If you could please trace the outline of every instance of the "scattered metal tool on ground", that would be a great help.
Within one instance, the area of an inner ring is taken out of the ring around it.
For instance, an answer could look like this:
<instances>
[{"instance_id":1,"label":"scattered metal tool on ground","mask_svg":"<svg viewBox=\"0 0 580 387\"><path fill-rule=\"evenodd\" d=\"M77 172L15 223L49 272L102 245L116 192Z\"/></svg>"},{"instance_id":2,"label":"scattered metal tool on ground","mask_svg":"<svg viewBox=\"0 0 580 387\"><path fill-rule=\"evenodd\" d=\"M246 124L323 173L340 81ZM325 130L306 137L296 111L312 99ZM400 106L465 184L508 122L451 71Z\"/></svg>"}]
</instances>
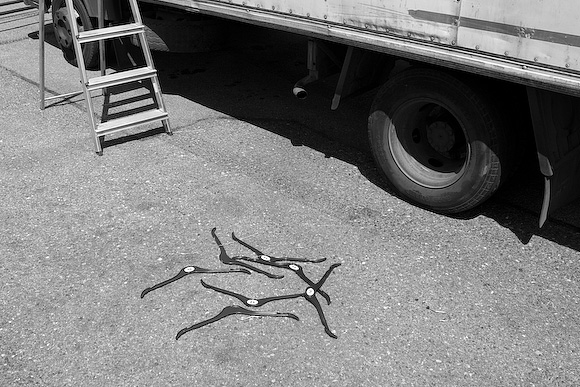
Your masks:
<instances>
[{"instance_id":1,"label":"scattered metal tool on ground","mask_svg":"<svg viewBox=\"0 0 580 387\"><path fill-rule=\"evenodd\" d=\"M326 260L326 258L311 259L303 258L281 257L272 257L274 256L264 254L263 252L243 241L236 237L232 231L232 239L247 248L254 252L258 258L262 261L273 263L282 262L295 262L314 263L318 263L322 262Z\"/></svg>"},{"instance_id":2,"label":"scattered metal tool on ground","mask_svg":"<svg viewBox=\"0 0 580 387\"><path fill-rule=\"evenodd\" d=\"M249 270L243 268L237 269L234 268L225 270L226 269L208 269L196 266L187 266L180 270L178 274L171 278L146 289L141 293L141 299L148 293L152 291L162 287L168 284L176 281L188 275L193 274L203 274L226 273L239 273L252 274Z\"/></svg>"},{"instance_id":3,"label":"scattered metal tool on ground","mask_svg":"<svg viewBox=\"0 0 580 387\"><path fill-rule=\"evenodd\" d=\"M284 257L278 258L266 255L259 250L236 237L234 233L232 233L232 239L237 242L246 247L255 253L257 257L253 258L242 256L237 256L232 258L236 260L243 260L251 262L289 270L294 272L307 284L311 287L315 286L314 282L306 276L301 266L292 262L319 263L325 261L326 258L315 259L297 258L292 258ZM330 298L327 293L319 289L317 292L326 300L328 305L331 303Z\"/></svg>"},{"instance_id":4,"label":"scattered metal tool on ground","mask_svg":"<svg viewBox=\"0 0 580 387\"><path fill-rule=\"evenodd\" d=\"M297 298L303 296L303 293L289 295L279 296L275 296L258 299L249 298L240 294L213 286L201 280L201 283L204 287L236 298L243 302L246 305L250 307L260 307L264 305L269 302L282 300L287 299L292 299Z\"/></svg>"},{"instance_id":5,"label":"scattered metal tool on ground","mask_svg":"<svg viewBox=\"0 0 580 387\"><path fill-rule=\"evenodd\" d=\"M330 330L321 306L316 296L316 294L334 269L342 264L338 263L330 266L330 267L319 281L311 286L307 287L303 293L288 295L275 296L258 299L252 299L237 293L210 285L201 280L203 286L218 292L232 296L240 300L246 305L250 307L259 307L267 303L274 301L303 297L314 306L318 313L321 321L325 329L325 331L331 338L337 338L337 336Z\"/></svg>"},{"instance_id":6,"label":"scattered metal tool on ground","mask_svg":"<svg viewBox=\"0 0 580 387\"><path fill-rule=\"evenodd\" d=\"M269 312L260 312L246 309L242 307L238 306L227 306L217 315L209 319L195 324L187 328L185 328L179 331L176 336L176 341L184 334L192 330L197 329L204 326L217 321L225 317L235 314L240 314L252 316L275 317L285 317L294 319L299 321L299 318L295 315L291 313Z\"/></svg>"},{"instance_id":7,"label":"scattered metal tool on ground","mask_svg":"<svg viewBox=\"0 0 580 387\"><path fill-rule=\"evenodd\" d=\"M175 276L144 290L141 294L141 299L148 293L191 274L220 273L240 273L251 274L251 271L265 275L270 278L279 279L284 275L277 275L252 266L248 262L256 263L282 269L290 270L296 273L308 286L303 293L275 296L258 299L252 299L237 293L210 285L201 280L201 284L206 288L232 296L240 300L247 306L256 308L270 302L302 297L315 307L326 333L331 337L336 339L337 337L330 329L316 295L318 292L330 305L330 296L320 289L334 269L342 264L338 263L331 265L319 281L315 283L306 276L301 266L294 262L313 263L324 262L326 258L311 259L305 258L279 257L273 257L265 254L261 251L238 238L232 232L232 239L254 252L257 257L237 256L230 257L216 234L216 228L212 228L211 233L220 250L219 260L224 264L242 267L225 270L207 269L196 266L186 266ZM272 312L260 312L246 309L239 306L227 306L216 316L183 329L177 333L176 340L186 333L217 321L233 314L243 314L251 316L284 317L300 320L297 316L291 313Z\"/></svg>"},{"instance_id":8,"label":"scattered metal tool on ground","mask_svg":"<svg viewBox=\"0 0 580 387\"><path fill-rule=\"evenodd\" d=\"M315 283L305 275L301 265L289 262L300 262L317 263L324 262L326 258L313 259L303 258L290 258L286 257L278 258L267 255L261 252L261 251L238 238L232 232L232 239L251 250L256 254L256 258L252 258L244 256L237 256L232 259L242 260L279 268L293 271L299 277L309 286L314 287ZM316 290L325 299L327 304L330 305L330 296L322 290Z\"/></svg>"},{"instance_id":9,"label":"scattered metal tool on ground","mask_svg":"<svg viewBox=\"0 0 580 387\"><path fill-rule=\"evenodd\" d=\"M283 275L276 275L260 269L250 265L244 262L240 262L237 258L230 257L227 253L223 245L219 239L216 234L216 228L211 229L211 233L216 243L220 249L220 254L219 258L221 262L227 265L234 265L241 266L248 269L267 276L267 277L275 279L280 279L284 277Z\"/></svg>"}]
</instances>

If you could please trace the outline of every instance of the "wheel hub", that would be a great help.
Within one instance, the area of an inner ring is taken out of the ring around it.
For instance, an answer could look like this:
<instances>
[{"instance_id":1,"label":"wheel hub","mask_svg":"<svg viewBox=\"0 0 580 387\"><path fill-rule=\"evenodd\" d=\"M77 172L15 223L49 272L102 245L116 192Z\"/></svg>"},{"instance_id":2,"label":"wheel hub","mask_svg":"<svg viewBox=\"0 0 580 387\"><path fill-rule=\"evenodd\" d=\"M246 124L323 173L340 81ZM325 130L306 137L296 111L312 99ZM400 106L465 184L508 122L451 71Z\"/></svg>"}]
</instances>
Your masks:
<instances>
[{"instance_id":1,"label":"wheel hub","mask_svg":"<svg viewBox=\"0 0 580 387\"><path fill-rule=\"evenodd\" d=\"M438 121L433 123L427 127L427 138L429 143L433 149L440 153L444 153L448 152L452 149L455 144L455 136L453 132L453 129L447 122Z\"/></svg>"},{"instance_id":2,"label":"wheel hub","mask_svg":"<svg viewBox=\"0 0 580 387\"><path fill-rule=\"evenodd\" d=\"M55 35L61 47L69 49L73 48L72 47L72 32L67 9L66 7L60 7L55 13L54 27L55 31ZM77 28L79 32L84 30L82 23L80 22L80 18L78 14L75 9L75 20L77 24Z\"/></svg>"},{"instance_id":3,"label":"wheel hub","mask_svg":"<svg viewBox=\"0 0 580 387\"><path fill-rule=\"evenodd\" d=\"M55 35L59 43L62 47L70 48L72 41L72 34L70 26L68 19L68 13L66 8L60 8L55 14L55 21L54 25L55 31Z\"/></svg>"},{"instance_id":4,"label":"wheel hub","mask_svg":"<svg viewBox=\"0 0 580 387\"><path fill-rule=\"evenodd\" d=\"M393 114L393 118L387 130L389 148L394 161L402 172L411 180L421 186L436 189L448 187L460 179L470 155L469 147L462 133L461 126L452 113L434 101L418 99L409 102L402 106Z\"/></svg>"}]
</instances>

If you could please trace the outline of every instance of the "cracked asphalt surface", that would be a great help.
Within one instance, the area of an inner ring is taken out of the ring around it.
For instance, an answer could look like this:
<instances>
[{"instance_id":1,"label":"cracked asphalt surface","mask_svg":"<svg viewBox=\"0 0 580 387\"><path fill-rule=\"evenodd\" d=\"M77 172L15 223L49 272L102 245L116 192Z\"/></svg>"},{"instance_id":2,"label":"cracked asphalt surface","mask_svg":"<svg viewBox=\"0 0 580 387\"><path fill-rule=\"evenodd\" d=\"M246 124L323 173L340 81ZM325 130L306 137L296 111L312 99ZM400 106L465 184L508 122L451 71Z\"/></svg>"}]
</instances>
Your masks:
<instances>
[{"instance_id":1,"label":"cracked asphalt surface","mask_svg":"<svg viewBox=\"0 0 580 387\"><path fill-rule=\"evenodd\" d=\"M154 53L174 133L169 137L155 126L114 136L106 142L102 158L93 153L83 99L52 103L42 113L38 107L38 31L35 12L25 10L0 17L0 291L0 386L348 386L574 386L580 384L580 207L577 202L556 213L543 229L536 228L543 187L534 166L525 164L513 181L486 204L461 216L451 217L431 213L404 202L385 189L366 146L366 118L373 92L343 101L338 111L329 111L333 90L326 84L312 86L308 100L297 100L290 94L293 83L305 75L306 44L302 37L245 27L233 37L228 48L215 52L188 54ZM251 253L230 239L231 232L272 256L327 257L326 262L302 265L307 276L316 282L331 264L341 263L322 287L333 303L321 305L331 330L339 337L333 340L325 333L315 308L302 298L269 303L258 310L296 314L301 320L234 315L174 339L179 330L218 314L226 305L240 305L236 299L204 288L199 281L256 298L303 292L307 285L287 270L271 270L285 277L277 281L258 274L193 274L140 298L142 290L177 274L186 265L223 269L218 259L219 251L209 232L214 227L231 256ZM64 62L47 27L47 87L52 94L78 90L78 71Z\"/></svg>"}]
</instances>

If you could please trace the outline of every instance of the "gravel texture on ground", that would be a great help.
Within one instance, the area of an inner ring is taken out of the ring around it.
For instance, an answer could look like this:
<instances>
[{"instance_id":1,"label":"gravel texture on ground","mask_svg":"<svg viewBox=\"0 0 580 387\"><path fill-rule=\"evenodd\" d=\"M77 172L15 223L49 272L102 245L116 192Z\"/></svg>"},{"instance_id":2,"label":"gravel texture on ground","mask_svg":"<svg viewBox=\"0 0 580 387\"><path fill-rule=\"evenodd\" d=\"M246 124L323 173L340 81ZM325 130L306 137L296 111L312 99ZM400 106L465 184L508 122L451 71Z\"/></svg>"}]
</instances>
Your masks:
<instances>
[{"instance_id":1,"label":"gravel texture on ground","mask_svg":"<svg viewBox=\"0 0 580 387\"><path fill-rule=\"evenodd\" d=\"M580 276L579 206L575 204L559 212L541 231L536 226L542 184L533 172L524 172L487 204L462 216L448 217L425 211L400 200L385 189L368 153L364 132L369 94L345 101L336 113L329 110L332 91L318 84L306 101L294 100L289 90L304 73L305 39L283 34L266 36L262 30L245 31L256 39L223 51L190 55L155 54L175 135L167 137L155 125L107 140L102 158L93 153L83 99L51 104L43 113L38 110L37 46L34 23L22 23L0 31L0 258L0 386L367 386L406 385L427 386L580 385ZM290 271L270 269L285 278L276 281L259 274L193 274L139 298L142 290L177 274L186 265L224 269L210 231L214 227L231 256L251 253L230 239L231 232L270 255L328 259L324 263L302 265L307 276L316 282L331 264L341 263L321 287L333 300L329 306L318 296L331 330L339 337L333 340L325 333L315 308L302 298L269 303L258 310L296 314L301 320L235 315L176 338L177 331L218 314L227 305L241 305L237 299L202 287L199 280L255 298L304 292L306 284ZM78 86L77 69L66 65L55 46L48 44L49 89L62 94Z\"/></svg>"}]
</instances>

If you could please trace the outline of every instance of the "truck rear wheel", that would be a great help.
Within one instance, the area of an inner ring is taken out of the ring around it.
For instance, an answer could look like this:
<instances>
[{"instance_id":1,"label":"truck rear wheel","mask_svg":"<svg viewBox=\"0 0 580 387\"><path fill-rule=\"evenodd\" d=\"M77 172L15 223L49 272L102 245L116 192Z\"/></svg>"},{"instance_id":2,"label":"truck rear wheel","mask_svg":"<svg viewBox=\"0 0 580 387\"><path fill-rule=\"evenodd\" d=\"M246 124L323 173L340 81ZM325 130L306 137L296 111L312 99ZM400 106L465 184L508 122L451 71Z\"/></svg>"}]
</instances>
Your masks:
<instances>
[{"instance_id":1,"label":"truck rear wheel","mask_svg":"<svg viewBox=\"0 0 580 387\"><path fill-rule=\"evenodd\" d=\"M456 213L475 207L490 197L509 174L508 147L501 117L479 92L460 80L446 73L430 69L410 69L394 76L379 91L371 108L368 125L370 143L374 158L393 188L406 199L435 211L445 213Z\"/></svg>"},{"instance_id":2,"label":"truck rear wheel","mask_svg":"<svg viewBox=\"0 0 580 387\"><path fill-rule=\"evenodd\" d=\"M77 67L77 61L72 40L72 32L65 0L54 0L52 6L53 27L56 39L66 61ZM82 0L73 0L73 5L75 12L77 27L79 31L87 31L93 29L93 25L89 16L87 9ZM84 62L87 68L93 68L97 67L99 59L98 50L98 42L91 42L83 45L83 52Z\"/></svg>"}]
</instances>

